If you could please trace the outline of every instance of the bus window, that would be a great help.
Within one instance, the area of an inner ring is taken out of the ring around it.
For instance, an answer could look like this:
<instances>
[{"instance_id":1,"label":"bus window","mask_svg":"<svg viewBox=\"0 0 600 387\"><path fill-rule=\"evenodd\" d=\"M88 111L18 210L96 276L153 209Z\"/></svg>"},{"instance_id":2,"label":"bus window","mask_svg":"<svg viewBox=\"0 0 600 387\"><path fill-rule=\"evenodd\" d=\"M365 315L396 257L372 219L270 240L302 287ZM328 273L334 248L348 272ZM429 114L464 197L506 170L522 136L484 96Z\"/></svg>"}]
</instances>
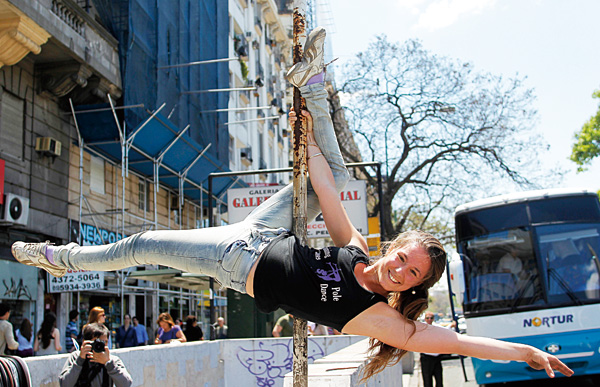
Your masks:
<instances>
[{"instance_id":1,"label":"bus window","mask_svg":"<svg viewBox=\"0 0 600 387\"><path fill-rule=\"evenodd\" d=\"M569 225L557 225L536 227L540 244L540 250L546 273L545 278L547 285L550 304L562 304L566 303L577 304L590 300L597 300L600 296L600 263L597 256L600 251L600 230L597 225L583 224L573 224Z\"/></svg>"},{"instance_id":2,"label":"bus window","mask_svg":"<svg viewBox=\"0 0 600 387\"><path fill-rule=\"evenodd\" d=\"M471 239L464 246L466 251L467 261L472 264L467 269L467 303L471 303L471 310L486 310L500 308L512 308L523 303L529 303L533 298L542 299L538 270L529 232L524 228L516 228L500 232L489 234Z\"/></svg>"}]
</instances>

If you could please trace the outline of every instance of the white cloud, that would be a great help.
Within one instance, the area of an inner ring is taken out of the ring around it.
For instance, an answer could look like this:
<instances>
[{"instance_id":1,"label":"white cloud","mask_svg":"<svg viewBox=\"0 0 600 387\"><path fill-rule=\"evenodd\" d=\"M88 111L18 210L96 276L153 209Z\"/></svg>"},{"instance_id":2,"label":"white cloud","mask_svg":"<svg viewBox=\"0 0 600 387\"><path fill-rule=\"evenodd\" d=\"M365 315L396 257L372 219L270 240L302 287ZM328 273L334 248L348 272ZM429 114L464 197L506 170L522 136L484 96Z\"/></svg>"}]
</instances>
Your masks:
<instances>
[{"instance_id":1,"label":"white cloud","mask_svg":"<svg viewBox=\"0 0 600 387\"><path fill-rule=\"evenodd\" d=\"M401 0L397 0L396 4L400 7L409 9L413 14L419 15L415 28L431 30L435 30L447 27L457 22L462 17L466 15L479 13L493 6L497 0Z\"/></svg>"}]
</instances>

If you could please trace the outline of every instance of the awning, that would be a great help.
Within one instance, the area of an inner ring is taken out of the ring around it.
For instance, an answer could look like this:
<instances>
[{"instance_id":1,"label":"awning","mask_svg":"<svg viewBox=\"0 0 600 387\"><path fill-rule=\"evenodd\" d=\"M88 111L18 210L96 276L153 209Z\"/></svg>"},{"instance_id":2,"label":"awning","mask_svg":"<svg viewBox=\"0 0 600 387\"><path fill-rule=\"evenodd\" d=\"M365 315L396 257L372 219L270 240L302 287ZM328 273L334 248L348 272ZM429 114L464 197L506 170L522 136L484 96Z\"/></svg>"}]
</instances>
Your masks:
<instances>
[{"instance_id":1,"label":"awning","mask_svg":"<svg viewBox=\"0 0 600 387\"><path fill-rule=\"evenodd\" d=\"M169 186L176 192L181 192L190 200L199 204L201 195L203 199L203 205L207 205L207 179L211 172L226 172L230 169L207 151L212 145L203 146L199 144L188 135L185 128L180 129L159 112L153 113L133 130L125 129L126 137L122 139L115 120L114 112L109 105L78 106L75 110L78 127L85 146L119 165L122 161L123 148L126 148L127 168L151 179L157 172L160 183ZM213 195L226 203L225 194L228 189L246 187L246 183L236 176L213 180ZM204 194L199 193L202 187Z\"/></svg>"},{"instance_id":2,"label":"awning","mask_svg":"<svg viewBox=\"0 0 600 387\"><path fill-rule=\"evenodd\" d=\"M210 277L205 275L187 273L176 269L159 269L157 270L146 270L134 271L129 274L128 278L148 281L157 282L196 291L209 290L209 281Z\"/></svg>"}]
</instances>

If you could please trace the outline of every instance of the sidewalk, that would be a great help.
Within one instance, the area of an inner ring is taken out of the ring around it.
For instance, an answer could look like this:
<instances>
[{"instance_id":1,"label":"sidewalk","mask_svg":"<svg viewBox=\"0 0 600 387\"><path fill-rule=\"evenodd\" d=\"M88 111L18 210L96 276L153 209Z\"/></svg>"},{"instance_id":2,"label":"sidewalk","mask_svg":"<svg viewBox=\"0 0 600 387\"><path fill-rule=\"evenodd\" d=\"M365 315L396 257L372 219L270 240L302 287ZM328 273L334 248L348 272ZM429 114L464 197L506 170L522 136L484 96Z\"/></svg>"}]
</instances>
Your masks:
<instances>
[{"instance_id":1,"label":"sidewalk","mask_svg":"<svg viewBox=\"0 0 600 387\"><path fill-rule=\"evenodd\" d=\"M443 378L444 386L459 387L477 387L478 385L475 381L472 363L470 358L465 358L464 362L468 379L469 381L465 383L462 367L459 359L446 360L442 362L443 370ZM423 387L423 382L421 374L421 370L418 353L415 357L415 366L413 375L404 373L402 387Z\"/></svg>"}]
</instances>

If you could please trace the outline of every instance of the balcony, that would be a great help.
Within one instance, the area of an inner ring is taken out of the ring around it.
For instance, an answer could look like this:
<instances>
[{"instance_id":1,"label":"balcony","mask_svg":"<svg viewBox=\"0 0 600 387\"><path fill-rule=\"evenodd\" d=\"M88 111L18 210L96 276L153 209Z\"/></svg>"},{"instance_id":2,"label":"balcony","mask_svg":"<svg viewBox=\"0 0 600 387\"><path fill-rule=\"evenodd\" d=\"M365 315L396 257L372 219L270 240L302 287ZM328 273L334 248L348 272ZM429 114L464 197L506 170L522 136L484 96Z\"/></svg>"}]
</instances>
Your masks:
<instances>
[{"instance_id":1,"label":"balcony","mask_svg":"<svg viewBox=\"0 0 600 387\"><path fill-rule=\"evenodd\" d=\"M9 62L3 56L0 61L7 65L16 64L30 52L35 55L31 57L42 80L41 86L43 91L57 97L71 97L81 103L95 102L99 99L106 100L108 94L115 98L121 97L121 81L118 50L118 41L103 28L92 16L87 13L73 0L0 0L0 46L5 47L6 38L12 36L13 42L8 45L14 48L15 40L22 45L19 54L3 49L2 54L13 55ZM23 47L28 51L23 53Z\"/></svg>"}]
</instances>

